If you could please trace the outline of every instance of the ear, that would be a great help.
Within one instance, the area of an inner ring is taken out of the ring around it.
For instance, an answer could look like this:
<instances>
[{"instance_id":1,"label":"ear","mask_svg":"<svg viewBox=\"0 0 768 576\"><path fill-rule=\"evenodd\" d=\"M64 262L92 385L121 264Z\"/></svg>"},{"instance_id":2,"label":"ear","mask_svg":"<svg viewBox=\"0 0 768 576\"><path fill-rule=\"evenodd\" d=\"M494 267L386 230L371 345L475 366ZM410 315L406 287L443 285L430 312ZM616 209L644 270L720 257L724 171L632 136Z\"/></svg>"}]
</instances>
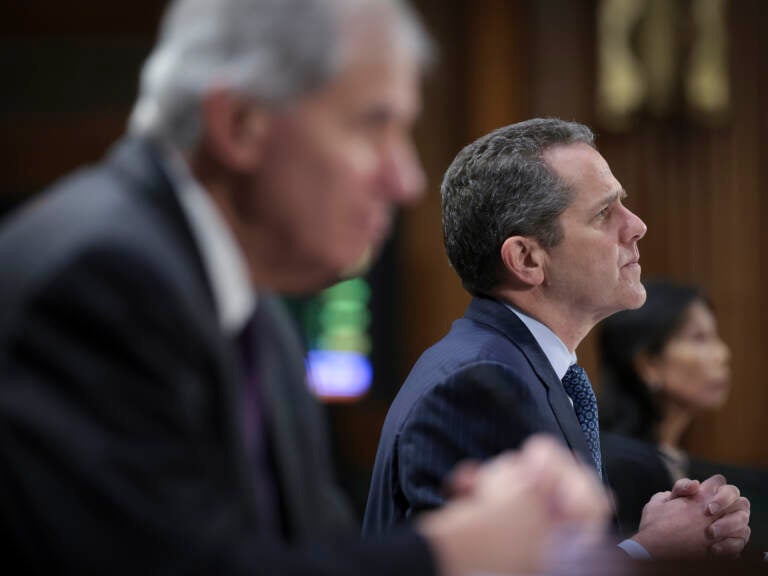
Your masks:
<instances>
[{"instance_id":1,"label":"ear","mask_svg":"<svg viewBox=\"0 0 768 576\"><path fill-rule=\"evenodd\" d=\"M657 392L661 390L663 386L663 380L661 368L661 363L659 358L651 355L645 351L641 351L634 356L633 360L633 364L636 372L640 378L652 392Z\"/></svg>"},{"instance_id":2,"label":"ear","mask_svg":"<svg viewBox=\"0 0 768 576\"><path fill-rule=\"evenodd\" d=\"M259 166L263 155L270 118L269 112L252 100L222 88L217 88L208 92L203 99L201 112L204 123L202 129L202 144L220 163L237 172L254 172Z\"/></svg>"},{"instance_id":3,"label":"ear","mask_svg":"<svg viewBox=\"0 0 768 576\"><path fill-rule=\"evenodd\" d=\"M544 282L545 251L535 239L524 236L513 236L506 239L501 248L501 258L506 271L519 281L528 286L538 286Z\"/></svg>"}]
</instances>

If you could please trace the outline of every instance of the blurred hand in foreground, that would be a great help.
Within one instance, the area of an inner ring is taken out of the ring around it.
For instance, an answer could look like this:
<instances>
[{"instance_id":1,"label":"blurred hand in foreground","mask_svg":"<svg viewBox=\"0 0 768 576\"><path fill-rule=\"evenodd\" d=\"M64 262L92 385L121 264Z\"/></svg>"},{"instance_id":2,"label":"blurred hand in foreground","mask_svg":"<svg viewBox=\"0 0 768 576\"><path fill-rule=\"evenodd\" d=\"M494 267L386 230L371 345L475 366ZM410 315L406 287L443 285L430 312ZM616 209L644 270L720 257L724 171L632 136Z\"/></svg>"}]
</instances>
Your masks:
<instances>
[{"instance_id":1,"label":"blurred hand in foreground","mask_svg":"<svg viewBox=\"0 0 768 576\"><path fill-rule=\"evenodd\" d=\"M572 454L552 438L534 436L526 442L520 451L505 453L482 465L469 463L459 466L448 484L453 499L440 510L424 514L418 521L418 528L430 541L436 553L441 573L453 576L481 572L533 573L545 569L550 556L566 538L570 546L585 546L601 541L604 536L610 512L608 499L593 469L575 460Z\"/></svg>"}]
</instances>

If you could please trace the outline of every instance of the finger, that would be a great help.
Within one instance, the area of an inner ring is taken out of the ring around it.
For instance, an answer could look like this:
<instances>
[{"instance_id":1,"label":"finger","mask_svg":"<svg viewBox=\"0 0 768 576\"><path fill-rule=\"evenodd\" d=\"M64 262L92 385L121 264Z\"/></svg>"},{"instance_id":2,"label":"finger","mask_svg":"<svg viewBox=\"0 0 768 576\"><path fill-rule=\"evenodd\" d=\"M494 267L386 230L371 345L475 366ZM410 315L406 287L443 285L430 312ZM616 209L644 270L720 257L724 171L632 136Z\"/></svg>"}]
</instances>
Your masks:
<instances>
[{"instance_id":1,"label":"finger","mask_svg":"<svg viewBox=\"0 0 768 576\"><path fill-rule=\"evenodd\" d=\"M745 497L741 496L733 503L725 509L721 511L721 514L727 514L732 512L736 512L742 510L751 511L751 504L749 500Z\"/></svg>"},{"instance_id":2,"label":"finger","mask_svg":"<svg viewBox=\"0 0 768 576\"><path fill-rule=\"evenodd\" d=\"M574 463L572 470L567 476L561 476L557 491L553 512L564 520L571 522L585 523L601 525L605 523L610 515L610 506L607 494L597 479L593 467L588 467L581 464Z\"/></svg>"},{"instance_id":3,"label":"finger","mask_svg":"<svg viewBox=\"0 0 768 576\"><path fill-rule=\"evenodd\" d=\"M511 478L520 476L517 481L523 481L527 484L527 479L524 473L521 477L522 466L519 452L511 451L506 451L481 464L477 464L474 471L474 478L471 479L474 483L476 491L481 486L487 486L492 492L498 483L509 482Z\"/></svg>"},{"instance_id":4,"label":"finger","mask_svg":"<svg viewBox=\"0 0 768 576\"><path fill-rule=\"evenodd\" d=\"M452 472L445 483L443 490L447 498L458 498L470 495L473 492L477 482L478 474L480 467L480 463L476 461L468 461L459 462Z\"/></svg>"},{"instance_id":5,"label":"finger","mask_svg":"<svg viewBox=\"0 0 768 576\"><path fill-rule=\"evenodd\" d=\"M728 557L738 557L743 550L746 544L745 540L741 538L729 538L710 545L709 551L715 556Z\"/></svg>"},{"instance_id":6,"label":"finger","mask_svg":"<svg viewBox=\"0 0 768 576\"><path fill-rule=\"evenodd\" d=\"M568 451L558 442L551 437L543 435L536 435L527 441L523 446L520 456L537 487L539 492L545 494L555 489L562 479L570 477L577 465L572 453Z\"/></svg>"},{"instance_id":7,"label":"finger","mask_svg":"<svg viewBox=\"0 0 768 576\"><path fill-rule=\"evenodd\" d=\"M671 491L665 491L663 492L658 492L654 494L646 505L652 503L667 502L671 497Z\"/></svg>"},{"instance_id":8,"label":"finger","mask_svg":"<svg viewBox=\"0 0 768 576\"><path fill-rule=\"evenodd\" d=\"M715 474L702 482L700 490L710 496L715 494L719 489L727 484L726 478L721 474Z\"/></svg>"},{"instance_id":9,"label":"finger","mask_svg":"<svg viewBox=\"0 0 768 576\"><path fill-rule=\"evenodd\" d=\"M522 447L521 458L525 465L530 478L534 481L537 493L548 503L551 518L572 523L585 523L602 526L606 523L610 513L610 505L593 467L579 462L570 451L566 450L560 442L550 436L537 435L530 438Z\"/></svg>"},{"instance_id":10,"label":"finger","mask_svg":"<svg viewBox=\"0 0 768 576\"><path fill-rule=\"evenodd\" d=\"M476 471L479 476L490 475L494 474L498 469L506 469L513 466L519 465L521 455L519 451L507 450L481 463L473 460L466 460L462 462L473 462L477 463Z\"/></svg>"},{"instance_id":11,"label":"finger","mask_svg":"<svg viewBox=\"0 0 768 576\"><path fill-rule=\"evenodd\" d=\"M720 514L725 510L738 501L740 497L740 490L735 486L729 484L727 485L720 486L710 500L707 506L707 512L712 515L716 515Z\"/></svg>"},{"instance_id":12,"label":"finger","mask_svg":"<svg viewBox=\"0 0 768 576\"><path fill-rule=\"evenodd\" d=\"M573 461L573 454L569 451L560 443L551 436L543 434L537 434L532 436L524 443L520 452L522 458L535 468L556 469L566 468L570 467Z\"/></svg>"},{"instance_id":13,"label":"finger","mask_svg":"<svg viewBox=\"0 0 768 576\"><path fill-rule=\"evenodd\" d=\"M687 478L683 478L676 481L671 492L670 498L693 496L700 490L700 484L698 480L692 480Z\"/></svg>"},{"instance_id":14,"label":"finger","mask_svg":"<svg viewBox=\"0 0 768 576\"><path fill-rule=\"evenodd\" d=\"M524 452L528 450L542 450L549 451L553 450L557 452L561 452L565 450L561 442L559 442L551 435L540 433L532 435L526 439L522 446L522 451Z\"/></svg>"},{"instance_id":15,"label":"finger","mask_svg":"<svg viewBox=\"0 0 768 576\"><path fill-rule=\"evenodd\" d=\"M711 524L707 529L707 535L713 539L721 539L729 537L743 535L749 524L750 513L744 510L732 513L723 516Z\"/></svg>"}]
</instances>

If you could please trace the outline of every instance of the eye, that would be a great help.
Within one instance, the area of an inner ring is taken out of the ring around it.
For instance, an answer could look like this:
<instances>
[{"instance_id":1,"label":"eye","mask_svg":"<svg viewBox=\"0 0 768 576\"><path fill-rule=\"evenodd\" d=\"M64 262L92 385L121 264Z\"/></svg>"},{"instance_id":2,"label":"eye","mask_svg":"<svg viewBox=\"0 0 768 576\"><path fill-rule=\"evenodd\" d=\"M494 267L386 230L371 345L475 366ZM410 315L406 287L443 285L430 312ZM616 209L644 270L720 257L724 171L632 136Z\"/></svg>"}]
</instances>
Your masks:
<instances>
[{"instance_id":1,"label":"eye","mask_svg":"<svg viewBox=\"0 0 768 576\"><path fill-rule=\"evenodd\" d=\"M359 120L360 125L369 130L382 130L388 126L392 121L393 117L392 112L387 108L382 106L378 106L367 110L362 114L360 115Z\"/></svg>"},{"instance_id":2,"label":"eye","mask_svg":"<svg viewBox=\"0 0 768 576\"><path fill-rule=\"evenodd\" d=\"M611 209L611 205L607 205L609 206L606 206L598 212L597 217L598 219L603 220L608 219L606 218L610 215Z\"/></svg>"},{"instance_id":3,"label":"eye","mask_svg":"<svg viewBox=\"0 0 768 576\"><path fill-rule=\"evenodd\" d=\"M691 339L698 343L707 343L712 341L717 338L716 332L700 330L695 332L691 335Z\"/></svg>"}]
</instances>

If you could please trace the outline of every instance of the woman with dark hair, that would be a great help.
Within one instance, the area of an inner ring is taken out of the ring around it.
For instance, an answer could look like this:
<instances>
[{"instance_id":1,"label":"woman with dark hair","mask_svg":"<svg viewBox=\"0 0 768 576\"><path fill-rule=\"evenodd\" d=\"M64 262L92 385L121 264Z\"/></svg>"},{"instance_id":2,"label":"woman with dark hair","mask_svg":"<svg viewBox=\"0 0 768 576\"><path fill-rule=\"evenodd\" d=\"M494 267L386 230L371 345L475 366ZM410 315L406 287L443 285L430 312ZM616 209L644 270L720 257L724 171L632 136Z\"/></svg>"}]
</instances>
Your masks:
<instances>
[{"instance_id":1,"label":"woman with dark hair","mask_svg":"<svg viewBox=\"0 0 768 576\"><path fill-rule=\"evenodd\" d=\"M600 390L600 418L603 429L650 442L657 446L673 480L686 476L688 472L688 459L681 447L681 438L698 411L719 409L726 402L730 386L730 350L718 333L716 320L711 306L695 287L659 281L646 284L647 298L645 305L638 309L619 313L602 323L601 344L603 360L603 383Z\"/></svg>"},{"instance_id":2,"label":"woman with dark hair","mask_svg":"<svg viewBox=\"0 0 768 576\"><path fill-rule=\"evenodd\" d=\"M623 531L630 532L637 527L644 504L653 493L670 489L675 480L683 477L704 478L716 473L723 473L752 501L752 543L764 549L768 546L768 475L767 471L710 462L690 457L682 447L682 437L697 413L722 407L726 401L730 390L730 349L720 336L712 306L698 288L666 281L646 282L647 300L641 308L618 313L602 322L600 337L603 370L599 398L602 449L607 478L615 494Z\"/></svg>"}]
</instances>

